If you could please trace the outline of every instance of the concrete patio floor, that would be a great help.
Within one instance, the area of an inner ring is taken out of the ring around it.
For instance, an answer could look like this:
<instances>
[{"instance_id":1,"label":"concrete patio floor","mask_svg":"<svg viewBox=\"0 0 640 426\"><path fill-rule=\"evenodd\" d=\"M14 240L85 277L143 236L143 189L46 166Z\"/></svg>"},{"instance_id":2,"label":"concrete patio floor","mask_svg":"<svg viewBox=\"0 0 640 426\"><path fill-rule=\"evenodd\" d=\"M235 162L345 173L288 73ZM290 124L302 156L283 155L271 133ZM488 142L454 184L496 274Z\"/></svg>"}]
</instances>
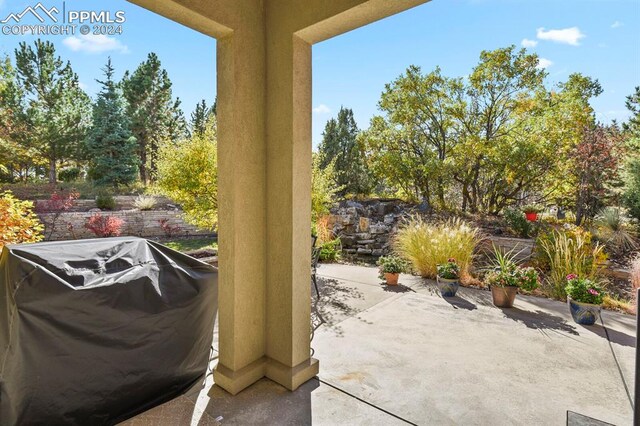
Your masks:
<instances>
[{"instance_id":1,"label":"concrete patio floor","mask_svg":"<svg viewBox=\"0 0 640 426\"><path fill-rule=\"evenodd\" d=\"M211 376L180 398L126 422L130 425L366 425L439 424L492 425L515 424L566 425L568 411L618 425L632 425L635 351L635 317L604 311L601 323L588 327L574 324L564 303L519 295L513 309L495 309L488 291L460 288L458 297L443 300L432 281L402 274L398 288L380 285L376 268L330 264L319 267L321 299L313 301L315 330L312 347L321 364L319 376L292 393L265 378L234 397L214 386Z\"/></svg>"}]
</instances>

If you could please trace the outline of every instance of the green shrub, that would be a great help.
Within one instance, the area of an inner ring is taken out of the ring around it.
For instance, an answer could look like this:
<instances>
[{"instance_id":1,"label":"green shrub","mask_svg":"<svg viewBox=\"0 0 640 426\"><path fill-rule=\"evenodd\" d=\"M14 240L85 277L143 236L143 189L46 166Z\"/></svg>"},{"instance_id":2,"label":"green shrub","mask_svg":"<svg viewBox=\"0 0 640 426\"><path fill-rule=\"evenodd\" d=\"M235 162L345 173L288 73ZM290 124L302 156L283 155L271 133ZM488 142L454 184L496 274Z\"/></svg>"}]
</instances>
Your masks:
<instances>
[{"instance_id":1,"label":"green shrub","mask_svg":"<svg viewBox=\"0 0 640 426\"><path fill-rule=\"evenodd\" d=\"M640 158L634 158L629 160L627 164L625 178L625 185L623 197L623 202L628 209L631 216L640 222Z\"/></svg>"},{"instance_id":2,"label":"green shrub","mask_svg":"<svg viewBox=\"0 0 640 426\"><path fill-rule=\"evenodd\" d=\"M529 238L533 233L535 226L533 223L527 220L523 212L517 209L513 208L508 208L504 210L504 218L507 225L515 234L522 238Z\"/></svg>"},{"instance_id":3,"label":"green shrub","mask_svg":"<svg viewBox=\"0 0 640 426\"><path fill-rule=\"evenodd\" d=\"M333 261L337 261L341 256L342 246L340 238L336 238L336 239L321 243L319 247L320 251L319 260L329 262Z\"/></svg>"},{"instance_id":4,"label":"green shrub","mask_svg":"<svg viewBox=\"0 0 640 426\"><path fill-rule=\"evenodd\" d=\"M578 228L573 228L566 230L554 230L539 237L537 243L539 250L538 254L541 265L545 266L549 271L545 285L545 289L549 296L563 301L566 297L566 277L571 274L575 274L580 277L587 278L593 281L599 281L602 277L602 271L606 258L603 245L592 242L590 233Z\"/></svg>"},{"instance_id":5,"label":"green shrub","mask_svg":"<svg viewBox=\"0 0 640 426\"><path fill-rule=\"evenodd\" d=\"M78 180L80 176L81 171L79 168L75 167L71 168L65 169L59 172L58 177L61 181L66 182L73 182Z\"/></svg>"},{"instance_id":6,"label":"green shrub","mask_svg":"<svg viewBox=\"0 0 640 426\"><path fill-rule=\"evenodd\" d=\"M565 289L566 294L572 299L578 302L598 305L603 303L605 292L596 282L586 278L581 278L574 274L570 274L566 277L567 283Z\"/></svg>"},{"instance_id":7,"label":"green shrub","mask_svg":"<svg viewBox=\"0 0 640 426\"><path fill-rule=\"evenodd\" d=\"M184 212L185 220L193 225L210 230L217 228L218 216L218 196L217 129L214 114L208 121L204 133L195 133L191 138L174 143L168 142L161 146L158 156L158 170L157 191L180 204Z\"/></svg>"},{"instance_id":8,"label":"green shrub","mask_svg":"<svg viewBox=\"0 0 640 426\"><path fill-rule=\"evenodd\" d=\"M116 203L115 199L112 194L107 193L97 194L96 200L96 204L99 209L104 210L114 210L116 207Z\"/></svg>"},{"instance_id":9,"label":"green shrub","mask_svg":"<svg viewBox=\"0 0 640 426\"><path fill-rule=\"evenodd\" d=\"M399 255L408 260L420 275L427 278L437 278L437 265L446 263L451 258L455 258L460 267L461 276L467 275L473 259L475 249L480 239L478 229L471 227L459 219L454 219L444 223L434 224L428 223L418 216L412 216L399 230L393 241L394 249Z\"/></svg>"},{"instance_id":10,"label":"green shrub","mask_svg":"<svg viewBox=\"0 0 640 426\"><path fill-rule=\"evenodd\" d=\"M344 188L337 185L337 174L335 170L335 161L331 161L323 168L320 166L323 161L322 155L318 153L314 153L312 157L312 178L311 199L312 221L316 221L323 216L327 215L331 206L335 199L336 194Z\"/></svg>"}]
</instances>

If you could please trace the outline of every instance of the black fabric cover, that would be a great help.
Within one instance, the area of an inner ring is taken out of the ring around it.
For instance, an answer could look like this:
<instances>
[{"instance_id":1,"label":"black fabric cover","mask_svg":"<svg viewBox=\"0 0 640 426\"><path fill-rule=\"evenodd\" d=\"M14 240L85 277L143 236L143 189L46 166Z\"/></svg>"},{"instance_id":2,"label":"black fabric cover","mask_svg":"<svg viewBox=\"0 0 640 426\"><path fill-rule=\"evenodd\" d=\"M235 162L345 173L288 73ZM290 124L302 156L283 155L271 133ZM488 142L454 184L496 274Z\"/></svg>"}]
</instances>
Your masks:
<instances>
[{"instance_id":1,"label":"black fabric cover","mask_svg":"<svg viewBox=\"0 0 640 426\"><path fill-rule=\"evenodd\" d=\"M217 304L217 269L159 244L139 238L110 238L67 242L55 242L5 246L0 257L0 425L92 425L113 424L178 395L200 379L207 369Z\"/></svg>"}]
</instances>

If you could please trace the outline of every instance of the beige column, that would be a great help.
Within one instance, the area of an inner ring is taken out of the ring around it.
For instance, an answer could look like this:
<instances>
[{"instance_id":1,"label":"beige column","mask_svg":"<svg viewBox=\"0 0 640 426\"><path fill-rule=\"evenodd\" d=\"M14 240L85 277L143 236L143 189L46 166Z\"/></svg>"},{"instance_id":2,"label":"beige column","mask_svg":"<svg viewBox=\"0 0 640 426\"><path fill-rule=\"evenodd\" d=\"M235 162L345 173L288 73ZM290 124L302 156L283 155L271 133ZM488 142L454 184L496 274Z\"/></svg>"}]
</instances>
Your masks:
<instances>
[{"instance_id":1,"label":"beige column","mask_svg":"<svg viewBox=\"0 0 640 426\"><path fill-rule=\"evenodd\" d=\"M266 222L266 149L264 137L265 115L265 80L264 39L260 32L243 29L218 40L218 92L219 250L219 362L214 374L215 383L234 394L264 376L265 330L265 301L267 253L265 228ZM256 27L261 25L259 18Z\"/></svg>"},{"instance_id":2,"label":"beige column","mask_svg":"<svg viewBox=\"0 0 640 426\"><path fill-rule=\"evenodd\" d=\"M311 93L311 44L318 42L422 3L427 0L129 0L217 39L218 108L219 232L219 362L214 373L215 383L231 393L235 394L265 376L292 390L318 373L318 362L310 357L310 321Z\"/></svg>"},{"instance_id":3,"label":"beige column","mask_svg":"<svg viewBox=\"0 0 640 426\"><path fill-rule=\"evenodd\" d=\"M266 311L267 315L266 352L268 359L266 376L290 389L294 389L318 373L318 362L310 358L310 308L311 184L311 45L281 28L274 28L267 32L267 121L266 125L267 157L267 269Z\"/></svg>"}]
</instances>

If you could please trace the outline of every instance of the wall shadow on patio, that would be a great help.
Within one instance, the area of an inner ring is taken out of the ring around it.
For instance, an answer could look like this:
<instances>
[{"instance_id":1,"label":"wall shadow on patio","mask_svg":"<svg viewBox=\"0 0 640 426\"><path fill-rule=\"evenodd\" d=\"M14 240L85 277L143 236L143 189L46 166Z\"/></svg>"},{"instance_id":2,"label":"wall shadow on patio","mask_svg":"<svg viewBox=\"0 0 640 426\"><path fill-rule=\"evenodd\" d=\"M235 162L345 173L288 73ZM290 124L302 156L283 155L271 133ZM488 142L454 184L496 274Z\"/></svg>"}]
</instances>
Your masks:
<instances>
[{"instance_id":1,"label":"wall shadow on patio","mask_svg":"<svg viewBox=\"0 0 640 426\"><path fill-rule=\"evenodd\" d=\"M597 335L612 342L623 346L632 347L636 347L636 337L627 334L608 327L604 327L600 324L597 323L591 326L581 326L581 328Z\"/></svg>"},{"instance_id":2,"label":"wall shadow on patio","mask_svg":"<svg viewBox=\"0 0 640 426\"><path fill-rule=\"evenodd\" d=\"M312 425L312 394L320 385L319 381L314 378L301 385L296 391L292 392L269 379L263 378L233 397L215 384L209 392L210 400L204 412L215 418L223 417L219 422L224 425L258 425L262 424L295 425Z\"/></svg>"},{"instance_id":3,"label":"wall shadow on patio","mask_svg":"<svg viewBox=\"0 0 640 426\"><path fill-rule=\"evenodd\" d=\"M401 293L414 292L415 294L415 290L405 285L398 283L400 284L394 285L387 285L383 283L384 284L381 284L382 289L386 292L395 293Z\"/></svg>"},{"instance_id":4,"label":"wall shadow on patio","mask_svg":"<svg viewBox=\"0 0 640 426\"><path fill-rule=\"evenodd\" d=\"M574 335L579 335L579 334L575 327L567 322L564 318L557 316L541 310L534 311L525 311L515 307L511 308L503 308L501 309L505 317L524 324L528 328L544 331L545 330L552 330L566 333Z\"/></svg>"},{"instance_id":5,"label":"wall shadow on patio","mask_svg":"<svg viewBox=\"0 0 640 426\"><path fill-rule=\"evenodd\" d=\"M442 297L448 303L455 309L462 309L472 311L477 309L477 305L467 300L456 295L457 296L451 297Z\"/></svg>"}]
</instances>

